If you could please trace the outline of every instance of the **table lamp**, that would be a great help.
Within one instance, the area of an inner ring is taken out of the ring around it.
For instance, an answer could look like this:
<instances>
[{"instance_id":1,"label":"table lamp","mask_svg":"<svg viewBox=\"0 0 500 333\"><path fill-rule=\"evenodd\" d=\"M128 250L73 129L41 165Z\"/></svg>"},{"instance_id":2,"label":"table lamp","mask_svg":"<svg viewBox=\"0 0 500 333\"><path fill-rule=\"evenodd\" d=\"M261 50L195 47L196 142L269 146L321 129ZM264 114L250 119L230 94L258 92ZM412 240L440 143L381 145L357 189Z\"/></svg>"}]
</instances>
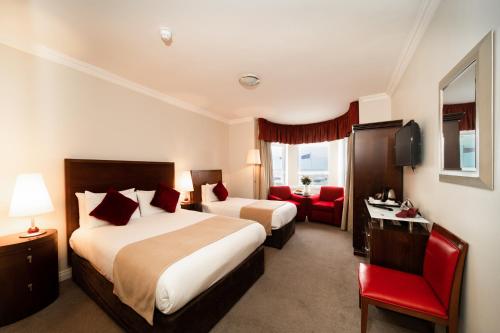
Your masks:
<instances>
[{"instance_id":1,"label":"table lamp","mask_svg":"<svg viewBox=\"0 0 500 333\"><path fill-rule=\"evenodd\" d=\"M181 174L180 181L179 190L184 193L184 197L183 202L189 202L190 200L190 191L194 191L193 184L190 171L183 171Z\"/></svg>"},{"instance_id":2,"label":"table lamp","mask_svg":"<svg viewBox=\"0 0 500 333\"><path fill-rule=\"evenodd\" d=\"M21 238L33 237L44 234L47 231L41 231L35 224L35 216L51 212L54 210L51 199L44 182L42 175L38 173L33 173L29 174L22 174L18 175L16 181L9 212L10 217L31 217L31 225L27 232L20 235Z\"/></svg>"}]
</instances>

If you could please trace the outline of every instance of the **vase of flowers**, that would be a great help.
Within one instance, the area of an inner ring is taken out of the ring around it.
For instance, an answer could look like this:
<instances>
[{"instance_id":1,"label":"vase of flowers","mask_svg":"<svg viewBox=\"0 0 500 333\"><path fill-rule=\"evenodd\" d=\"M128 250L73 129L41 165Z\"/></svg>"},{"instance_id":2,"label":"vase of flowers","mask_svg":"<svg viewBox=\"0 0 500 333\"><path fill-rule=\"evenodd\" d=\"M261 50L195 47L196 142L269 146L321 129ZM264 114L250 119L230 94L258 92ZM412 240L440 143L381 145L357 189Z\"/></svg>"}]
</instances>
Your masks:
<instances>
[{"instance_id":1,"label":"vase of flowers","mask_svg":"<svg viewBox=\"0 0 500 333\"><path fill-rule=\"evenodd\" d=\"M308 196L310 195L310 191L309 186L311 184L312 180L309 176L302 176L301 178L301 182L304 186L304 196Z\"/></svg>"}]
</instances>

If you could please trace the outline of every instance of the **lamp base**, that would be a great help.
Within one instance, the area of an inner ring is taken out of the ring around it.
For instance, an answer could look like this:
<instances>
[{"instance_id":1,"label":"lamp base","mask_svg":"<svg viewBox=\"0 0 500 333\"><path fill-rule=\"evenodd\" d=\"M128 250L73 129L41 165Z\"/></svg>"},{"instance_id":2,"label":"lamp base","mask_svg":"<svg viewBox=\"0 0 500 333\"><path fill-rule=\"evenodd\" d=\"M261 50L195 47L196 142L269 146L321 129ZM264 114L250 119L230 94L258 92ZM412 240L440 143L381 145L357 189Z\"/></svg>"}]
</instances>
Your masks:
<instances>
[{"instance_id":1,"label":"lamp base","mask_svg":"<svg viewBox=\"0 0 500 333\"><path fill-rule=\"evenodd\" d=\"M33 232L27 232L23 233L18 237L21 238L28 238L42 235L46 233L46 231L44 230L39 230L41 231Z\"/></svg>"}]
</instances>

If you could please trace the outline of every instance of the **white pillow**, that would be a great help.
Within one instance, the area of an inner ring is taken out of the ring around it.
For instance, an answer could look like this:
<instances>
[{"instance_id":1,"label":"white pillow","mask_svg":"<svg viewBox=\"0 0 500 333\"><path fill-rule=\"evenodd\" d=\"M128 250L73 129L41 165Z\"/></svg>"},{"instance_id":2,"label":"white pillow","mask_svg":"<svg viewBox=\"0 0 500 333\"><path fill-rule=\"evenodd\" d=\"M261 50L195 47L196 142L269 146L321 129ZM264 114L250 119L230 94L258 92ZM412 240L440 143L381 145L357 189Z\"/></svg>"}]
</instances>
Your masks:
<instances>
[{"instance_id":1,"label":"white pillow","mask_svg":"<svg viewBox=\"0 0 500 333\"><path fill-rule=\"evenodd\" d=\"M102 201L106 195L106 193L94 193L89 191L85 191L85 193L75 193L78 199L79 205L80 227L85 228L94 228L110 224L105 221L101 220L89 215ZM128 190L120 191L120 193L129 198L137 202L137 196L133 188ZM140 218L139 208L137 208L132 215L131 218L132 219ZM81 204L83 200L83 206Z\"/></svg>"},{"instance_id":2,"label":"white pillow","mask_svg":"<svg viewBox=\"0 0 500 333\"><path fill-rule=\"evenodd\" d=\"M163 209L153 206L150 204L153 198L156 191L146 191L138 190L137 193L140 211L141 216L143 217L147 216L161 213L165 212Z\"/></svg>"},{"instance_id":3,"label":"white pillow","mask_svg":"<svg viewBox=\"0 0 500 333\"><path fill-rule=\"evenodd\" d=\"M213 191L214 187L218 184L205 184L207 185L202 185L202 202L212 202L219 201L218 197L217 197ZM226 183L223 183L224 187L226 187L227 189Z\"/></svg>"}]
</instances>

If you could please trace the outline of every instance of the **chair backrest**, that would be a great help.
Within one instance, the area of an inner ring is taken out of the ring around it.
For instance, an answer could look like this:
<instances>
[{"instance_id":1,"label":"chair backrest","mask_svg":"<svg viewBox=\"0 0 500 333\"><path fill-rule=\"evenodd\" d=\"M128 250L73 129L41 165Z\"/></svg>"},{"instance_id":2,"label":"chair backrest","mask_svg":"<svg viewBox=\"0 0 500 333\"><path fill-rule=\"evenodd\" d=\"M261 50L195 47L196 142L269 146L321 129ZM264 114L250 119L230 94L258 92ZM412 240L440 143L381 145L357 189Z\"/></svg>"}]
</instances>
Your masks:
<instances>
[{"instance_id":1,"label":"chair backrest","mask_svg":"<svg viewBox=\"0 0 500 333\"><path fill-rule=\"evenodd\" d=\"M282 199L282 200L286 200L290 198L291 196L291 188L288 186L271 186L270 189L269 193Z\"/></svg>"},{"instance_id":2,"label":"chair backrest","mask_svg":"<svg viewBox=\"0 0 500 333\"><path fill-rule=\"evenodd\" d=\"M448 310L451 304L458 313L458 304L466 252L468 248L468 244L438 224L434 224L427 245L424 259L423 276L434 291L445 308Z\"/></svg>"},{"instance_id":3,"label":"chair backrest","mask_svg":"<svg viewBox=\"0 0 500 333\"><path fill-rule=\"evenodd\" d=\"M322 186L320 190L320 200L323 201L327 201L332 202L336 199L344 196L344 190L342 187L326 186Z\"/></svg>"}]
</instances>

